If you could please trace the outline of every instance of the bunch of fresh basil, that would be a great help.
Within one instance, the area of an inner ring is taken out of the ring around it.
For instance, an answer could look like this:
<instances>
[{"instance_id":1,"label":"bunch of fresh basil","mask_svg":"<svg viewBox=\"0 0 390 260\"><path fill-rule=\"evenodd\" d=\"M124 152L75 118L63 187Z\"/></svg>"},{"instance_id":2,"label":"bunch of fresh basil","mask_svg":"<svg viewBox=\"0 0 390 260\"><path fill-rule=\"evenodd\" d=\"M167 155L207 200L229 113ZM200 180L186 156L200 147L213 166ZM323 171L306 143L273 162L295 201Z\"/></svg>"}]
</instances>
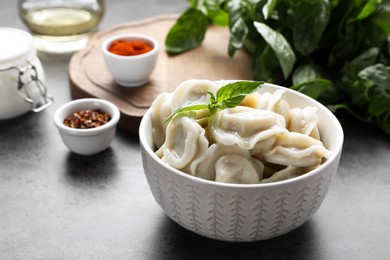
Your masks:
<instances>
[{"instance_id":1,"label":"bunch of fresh basil","mask_svg":"<svg viewBox=\"0 0 390 260\"><path fill-rule=\"evenodd\" d=\"M244 49L251 54L253 78L290 87L318 100L339 116L351 115L367 123L377 125L390 135L390 45L388 39L390 32L390 0L223 0L188 0L190 5L171 28L166 38L166 50L172 54L178 54L197 47L201 44L209 25L229 26L230 36L227 52L232 57L237 49Z\"/></svg>"}]
</instances>

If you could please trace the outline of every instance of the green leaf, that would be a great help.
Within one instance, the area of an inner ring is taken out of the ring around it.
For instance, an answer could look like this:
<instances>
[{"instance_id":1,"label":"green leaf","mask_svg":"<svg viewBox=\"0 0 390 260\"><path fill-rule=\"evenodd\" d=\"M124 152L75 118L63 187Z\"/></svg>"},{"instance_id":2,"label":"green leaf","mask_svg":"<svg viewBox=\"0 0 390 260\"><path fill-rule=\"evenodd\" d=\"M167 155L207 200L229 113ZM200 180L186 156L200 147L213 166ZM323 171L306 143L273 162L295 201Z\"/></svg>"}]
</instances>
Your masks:
<instances>
[{"instance_id":1,"label":"green leaf","mask_svg":"<svg viewBox=\"0 0 390 260\"><path fill-rule=\"evenodd\" d=\"M290 87L292 89L300 92L317 100L326 105L334 103L341 99L342 95L333 83L332 81L325 79L320 78L316 78L311 80L300 83Z\"/></svg>"},{"instance_id":2,"label":"green leaf","mask_svg":"<svg viewBox=\"0 0 390 260\"><path fill-rule=\"evenodd\" d=\"M316 79L308 81L289 87L292 89L300 92L315 99L318 99L321 95L327 88L328 86L332 84L332 82L328 80L324 79Z\"/></svg>"},{"instance_id":3,"label":"green leaf","mask_svg":"<svg viewBox=\"0 0 390 260\"><path fill-rule=\"evenodd\" d=\"M390 67L387 67L382 64L375 64L364 69L359 72L358 75L360 78L371 82L371 83L377 87L377 90L375 94L383 94L387 93L390 94Z\"/></svg>"},{"instance_id":4,"label":"green leaf","mask_svg":"<svg viewBox=\"0 0 390 260\"><path fill-rule=\"evenodd\" d=\"M330 0L330 3L331 7L334 7L338 5L340 0Z\"/></svg>"},{"instance_id":5,"label":"green leaf","mask_svg":"<svg viewBox=\"0 0 390 260\"><path fill-rule=\"evenodd\" d=\"M373 124L374 123L371 119L371 118L366 117L366 116L359 113L349 104L343 103L338 103L340 104L328 105L327 106L327 107L332 113L337 114L341 112L342 111L346 112L347 114L352 116L358 120L365 123L369 124Z\"/></svg>"},{"instance_id":6,"label":"green leaf","mask_svg":"<svg viewBox=\"0 0 390 260\"><path fill-rule=\"evenodd\" d=\"M184 52L197 47L201 44L204 38L206 30L207 30L209 23L207 16L204 13L197 9L189 8L179 18L169 31L165 41L166 51L171 54L176 54Z\"/></svg>"},{"instance_id":7,"label":"green leaf","mask_svg":"<svg viewBox=\"0 0 390 260\"><path fill-rule=\"evenodd\" d=\"M278 2L278 0L267 0L267 2L263 7L262 12L265 20L266 20L270 17L276 6Z\"/></svg>"},{"instance_id":8,"label":"green leaf","mask_svg":"<svg viewBox=\"0 0 390 260\"><path fill-rule=\"evenodd\" d=\"M321 78L322 76L321 72L319 67L311 64L306 64L304 65L299 67L295 69L292 75L292 81L294 85L313 80L317 78Z\"/></svg>"},{"instance_id":9,"label":"green leaf","mask_svg":"<svg viewBox=\"0 0 390 260\"><path fill-rule=\"evenodd\" d=\"M359 30L358 24L348 24L345 28L345 32L339 35L339 37L332 47L329 56L329 62L328 60L329 67L336 67L347 60L349 60L359 53L359 51L361 48L361 44L363 44L364 39L364 35L361 30Z\"/></svg>"},{"instance_id":10,"label":"green leaf","mask_svg":"<svg viewBox=\"0 0 390 260\"><path fill-rule=\"evenodd\" d=\"M170 120L176 116L181 115L185 115L190 116L193 112L197 110L208 109L208 105L204 103L188 103L190 104L185 104L185 105L175 110L165 121L166 122L170 121Z\"/></svg>"},{"instance_id":11,"label":"green leaf","mask_svg":"<svg viewBox=\"0 0 390 260\"><path fill-rule=\"evenodd\" d=\"M372 19L373 23L381 29L384 34L388 37L390 36L390 13L383 10L383 9L381 10L380 10L374 15Z\"/></svg>"},{"instance_id":12,"label":"green leaf","mask_svg":"<svg viewBox=\"0 0 390 260\"><path fill-rule=\"evenodd\" d=\"M326 105L330 104L335 103L342 99L343 94L339 88L335 85L333 81L329 80L327 77L329 73L322 68L317 65L311 64L307 64L297 68L293 73L292 78L293 84L295 84L291 88L307 95L317 100Z\"/></svg>"},{"instance_id":13,"label":"green leaf","mask_svg":"<svg viewBox=\"0 0 390 260\"><path fill-rule=\"evenodd\" d=\"M233 0L228 3L228 8L227 8L229 16L229 21L230 37L228 47L228 52L229 56L233 56L236 50L240 49L243 45L248 34L248 27L247 27L243 18L241 15L241 4L240 6L241 1L239 0Z\"/></svg>"},{"instance_id":14,"label":"green leaf","mask_svg":"<svg viewBox=\"0 0 390 260\"><path fill-rule=\"evenodd\" d=\"M269 45L264 43L265 46L259 46L253 54L252 61L252 66L253 76L255 80L261 80L266 81L272 83L281 83L284 81L280 66L274 51L273 51Z\"/></svg>"},{"instance_id":15,"label":"green leaf","mask_svg":"<svg viewBox=\"0 0 390 260\"><path fill-rule=\"evenodd\" d=\"M378 95L373 98L369 106L368 111L375 119L375 120L381 129L382 128L386 133L390 135L390 95Z\"/></svg>"},{"instance_id":16,"label":"green leaf","mask_svg":"<svg viewBox=\"0 0 390 260\"><path fill-rule=\"evenodd\" d=\"M362 20L368 17L375 12L382 1L383 0L367 0L365 4L361 9L358 15L349 21L355 21Z\"/></svg>"},{"instance_id":17,"label":"green leaf","mask_svg":"<svg viewBox=\"0 0 390 260\"><path fill-rule=\"evenodd\" d=\"M220 5L220 1L216 0L206 0L208 1L204 1L204 5L207 12L208 16L212 21L215 25L222 26L226 26L228 25L229 17L228 13L222 9Z\"/></svg>"},{"instance_id":18,"label":"green leaf","mask_svg":"<svg viewBox=\"0 0 390 260\"><path fill-rule=\"evenodd\" d=\"M378 59L380 53L380 49L375 47L367 50L353 59L349 64L353 67L356 72L358 72L362 70L367 67L374 65Z\"/></svg>"},{"instance_id":19,"label":"green leaf","mask_svg":"<svg viewBox=\"0 0 390 260\"><path fill-rule=\"evenodd\" d=\"M293 6L293 39L294 45L297 51L306 56L313 52L316 49L330 18L330 5L328 1L320 0L301 0L296 2Z\"/></svg>"},{"instance_id":20,"label":"green leaf","mask_svg":"<svg viewBox=\"0 0 390 260\"><path fill-rule=\"evenodd\" d=\"M390 102L385 101L389 101L390 91L390 67L387 67L382 64L376 64L359 71L356 75L356 71L352 70L347 70L351 67L346 66L346 73L343 78L344 85L344 89L350 97L352 104L358 109L366 112L365 116L368 118L374 117L379 126L382 124L387 124L388 116L385 116L390 109Z\"/></svg>"},{"instance_id":21,"label":"green leaf","mask_svg":"<svg viewBox=\"0 0 390 260\"><path fill-rule=\"evenodd\" d=\"M192 8L197 9L199 2L198 0L187 0Z\"/></svg>"},{"instance_id":22,"label":"green leaf","mask_svg":"<svg viewBox=\"0 0 390 260\"><path fill-rule=\"evenodd\" d=\"M242 99L247 95L257 90L264 82L252 81L238 81L226 85L217 90L216 97L216 102L221 103L223 103L233 99L236 100L237 97L242 98Z\"/></svg>"},{"instance_id":23,"label":"green leaf","mask_svg":"<svg viewBox=\"0 0 390 260\"><path fill-rule=\"evenodd\" d=\"M269 27L269 26L263 23L257 22L255 20L254 25L255 27L260 34L273 50L278 58L279 64L281 66L284 77L287 79L292 71L296 60L296 57L290 45L283 35Z\"/></svg>"},{"instance_id":24,"label":"green leaf","mask_svg":"<svg viewBox=\"0 0 390 260\"><path fill-rule=\"evenodd\" d=\"M217 90L215 102L210 102L209 108L211 113L213 113L219 109L231 108L239 105L246 95L252 93L262 86L265 82L253 81L238 81L226 85Z\"/></svg>"},{"instance_id":25,"label":"green leaf","mask_svg":"<svg viewBox=\"0 0 390 260\"><path fill-rule=\"evenodd\" d=\"M346 73L343 78L345 90L348 94L350 98L355 111L363 111L363 113L356 113L360 116L356 117L365 122L369 122L374 123L383 129L389 135L390 125L390 68L382 64L376 64L371 66L370 66L363 69L356 74L356 71L350 69L351 65L345 68Z\"/></svg>"}]
</instances>

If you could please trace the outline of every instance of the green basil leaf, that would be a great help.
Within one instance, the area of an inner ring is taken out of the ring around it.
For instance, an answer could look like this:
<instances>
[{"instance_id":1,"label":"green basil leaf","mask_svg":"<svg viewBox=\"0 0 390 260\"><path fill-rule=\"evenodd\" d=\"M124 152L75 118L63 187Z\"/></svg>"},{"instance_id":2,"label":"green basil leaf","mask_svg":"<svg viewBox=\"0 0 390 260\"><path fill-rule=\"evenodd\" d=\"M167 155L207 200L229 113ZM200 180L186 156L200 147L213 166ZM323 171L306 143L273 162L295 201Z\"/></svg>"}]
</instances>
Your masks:
<instances>
[{"instance_id":1,"label":"green basil leaf","mask_svg":"<svg viewBox=\"0 0 390 260\"><path fill-rule=\"evenodd\" d=\"M209 23L207 16L198 9L190 8L180 16L176 22L171 28L166 37L165 41L166 51L171 54L176 54L184 52L197 47L201 44L204 38L206 30L207 30Z\"/></svg>"},{"instance_id":2,"label":"green basil leaf","mask_svg":"<svg viewBox=\"0 0 390 260\"><path fill-rule=\"evenodd\" d=\"M317 78L321 78L322 76L322 74L319 67L311 64L305 64L295 69L292 75L292 81L294 85L313 80Z\"/></svg>"},{"instance_id":3,"label":"green basil leaf","mask_svg":"<svg viewBox=\"0 0 390 260\"><path fill-rule=\"evenodd\" d=\"M175 110L165 121L166 122L170 121L170 120L176 116L181 115L185 115L189 116L195 112L193 111L204 109L208 109L208 105L204 103L189 103Z\"/></svg>"},{"instance_id":4,"label":"green basil leaf","mask_svg":"<svg viewBox=\"0 0 390 260\"><path fill-rule=\"evenodd\" d=\"M327 105L327 107L330 111L338 116L338 118L341 118L341 112L345 112L346 115L350 115L362 122L372 124L374 123L371 118L366 115L359 113L351 104L343 103L337 103L339 104Z\"/></svg>"},{"instance_id":5,"label":"green basil leaf","mask_svg":"<svg viewBox=\"0 0 390 260\"><path fill-rule=\"evenodd\" d=\"M318 99L321 95L326 90L328 86L332 84L332 82L328 80L324 79L316 79L308 81L289 87L292 89L300 92L315 99Z\"/></svg>"},{"instance_id":6,"label":"green basil leaf","mask_svg":"<svg viewBox=\"0 0 390 260\"><path fill-rule=\"evenodd\" d=\"M371 66L370 66L362 70L358 73L358 76L362 79L370 81L378 88L380 93L379 94L389 93L390 95L390 67L387 67L382 64L376 64Z\"/></svg>"},{"instance_id":7,"label":"green basil leaf","mask_svg":"<svg viewBox=\"0 0 390 260\"><path fill-rule=\"evenodd\" d=\"M229 2L228 3L228 8L227 8L229 16L229 21L230 37L228 47L228 52L229 56L233 56L236 50L240 49L243 45L248 34L248 27L247 27L243 18L241 14L241 4L240 6L241 1L239 0L233 0Z\"/></svg>"},{"instance_id":8,"label":"green basil leaf","mask_svg":"<svg viewBox=\"0 0 390 260\"><path fill-rule=\"evenodd\" d=\"M253 76L255 80L261 80L272 83L281 83L284 81L280 66L274 51L273 51L269 45L264 43L264 47L262 46L256 49L257 50L253 53L252 62L252 66Z\"/></svg>"},{"instance_id":9,"label":"green basil leaf","mask_svg":"<svg viewBox=\"0 0 390 260\"><path fill-rule=\"evenodd\" d=\"M387 95L378 95L372 98L372 99L368 108L368 110L369 114L373 116L378 126L383 129L386 133L390 135L390 94L385 94Z\"/></svg>"},{"instance_id":10,"label":"green basil leaf","mask_svg":"<svg viewBox=\"0 0 390 260\"><path fill-rule=\"evenodd\" d=\"M215 25L222 26L226 26L228 25L229 17L228 13L221 8L220 5L220 1L216 0L206 0L208 1L204 1L204 5L207 12L208 16L212 21Z\"/></svg>"},{"instance_id":11,"label":"green basil leaf","mask_svg":"<svg viewBox=\"0 0 390 260\"><path fill-rule=\"evenodd\" d=\"M340 0L330 0L330 3L331 7L334 7L338 5Z\"/></svg>"},{"instance_id":12,"label":"green basil leaf","mask_svg":"<svg viewBox=\"0 0 390 260\"><path fill-rule=\"evenodd\" d=\"M343 96L340 90L335 86L333 82L327 79L320 78L316 78L305 82L300 83L290 87L292 89L300 92L317 100L322 103L326 105L335 103L339 101Z\"/></svg>"},{"instance_id":13,"label":"green basil leaf","mask_svg":"<svg viewBox=\"0 0 390 260\"><path fill-rule=\"evenodd\" d=\"M349 60L355 56L360 52L362 42L366 40L364 36L365 36L359 28L358 24L351 23L347 25L346 24L344 32L337 37L339 37L336 43L332 47L330 51L329 59L328 61L329 67L336 67L343 63L347 60Z\"/></svg>"},{"instance_id":14,"label":"green basil leaf","mask_svg":"<svg viewBox=\"0 0 390 260\"><path fill-rule=\"evenodd\" d=\"M383 10L380 10L373 16L372 21L375 25L379 27L386 36L389 37L390 35L390 13L382 9Z\"/></svg>"},{"instance_id":15,"label":"green basil leaf","mask_svg":"<svg viewBox=\"0 0 390 260\"><path fill-rule=\"evenodd\" d=\"M255 91L264 84L264 82L254 81L238 81L226 85L217 90L216 97L216 102L219 103L227 103L231 104L231 102L237 102L241 97L242 99L237 103L241 102L244 97L249 94L254 92Z\"/></svg>"},{"instance_id":16,"label":"green basil leaf","mask_svg":"<svg viewBox=\"0 0 390 260\"><path fill-rule=\"evenodd\" d=\"M380 50L380 49L375 47L367 50L353 59L349 64L353 67L356 72L358 72L362 70L367 67L374 65L378 59L379 58Z\"/></svg>"},{"instance_id":17,"label":"green basil leaf","mask_svg":"<svg viewBox=\"0 0 390 260\"><path fill-rule=\"evenodd\" d=\"M199 1L197 0L187 0L192 8L197 9L198 7Z\"/></svg>"},{"instance_id":18,"label":"green basil leaf","mask_svg":"<svg viewBox=\"0 0 390 260\"><path fill-rule=\"evenodd\" d=\"M262 12L265 20L266 20L270 17L276 6L278 2L278 0L267 0L266 4L263 7Z\"/></svg>"},{"instance_id":19,"label":"green basil leaf","mask_svg":"<svg viewBox=\"0 0 390 260\"><path fill-rule=\"evenodd\" d=\"M330 5L328 1L318 0L301 0L296 2L293 6L293 39L294 45L297 51L306 56L313 52L316 49L330 18Z\"/></svg>"},{"instance_id":20,"label":"green basil leaf","mask_svg":"<svg viewBox=\"0 0 390 260\"><path fill-rule=\"evenodd\" d=\"M333 76L330 72L319 66L314 64L307 64L301 66L294 70L292 77L293 84L295 84L291 88L301 92L309 96L326 105L339 102L344 96L339 86L338 86L331 80L328 78L333 78Z\"/></svg>"},{"instance_id":21,"label":"green basil leaf","mask_svg":"<svg viewBox=\"0 0 390 260\"><path fill-rule=\"evenodd\" d=\"M361 9L358 15L349 21L355 21L362 20L368 17L375 12L382 1L383 0L367 0L365 4Z\"/></svg>"},{"instance_id":22,"label":"green basil leaf","mask_svg":"<svg viewBox=\"0 0 390 260\"><path fill-rule=\"evenodd\" d=\"M277 57L285 79L287 79L292 71L296 60L296 57L290 45L283 35L269 27L269 26L263 23L257 22L255 20L254 25L257 30L267 43L268 43L275 53L276 57Z\"/></svg>"}]
</instances>

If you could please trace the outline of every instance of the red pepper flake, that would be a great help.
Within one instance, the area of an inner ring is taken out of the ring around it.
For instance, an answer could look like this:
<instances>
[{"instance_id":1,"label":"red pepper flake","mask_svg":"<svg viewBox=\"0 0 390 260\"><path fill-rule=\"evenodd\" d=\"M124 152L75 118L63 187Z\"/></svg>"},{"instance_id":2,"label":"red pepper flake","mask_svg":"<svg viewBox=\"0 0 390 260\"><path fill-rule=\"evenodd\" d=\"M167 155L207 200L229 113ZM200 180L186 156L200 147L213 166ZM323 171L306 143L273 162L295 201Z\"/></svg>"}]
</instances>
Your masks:
<instances>
[{"instance_id":1,"label":"red pepper flake","mask_svg":"<svg viewBox=\"0 0 390 260\"><path fill-rule=\"evenodd\" d=\"M86 109L88 110L81 110L76 112L64 119L63 124L68 127L82 129L95 128L103 125L110 121L111 117L108 113L105 113L99 110L90 110Z\"/></svg>"},{"instance_id":2,"label":"red pepper flake","mask_svg":"<svg viewBox=\"0 0 390 260\"><path fill-rule=\"evenodd\" d=\"M112 44L108 47L108 51L115 54L125 56L132 56L146 53L152 50L152 46L149 44L145 42L140 40L128 41L121 40L117 40L112 42Z\"/></svg>"}]
</instances>

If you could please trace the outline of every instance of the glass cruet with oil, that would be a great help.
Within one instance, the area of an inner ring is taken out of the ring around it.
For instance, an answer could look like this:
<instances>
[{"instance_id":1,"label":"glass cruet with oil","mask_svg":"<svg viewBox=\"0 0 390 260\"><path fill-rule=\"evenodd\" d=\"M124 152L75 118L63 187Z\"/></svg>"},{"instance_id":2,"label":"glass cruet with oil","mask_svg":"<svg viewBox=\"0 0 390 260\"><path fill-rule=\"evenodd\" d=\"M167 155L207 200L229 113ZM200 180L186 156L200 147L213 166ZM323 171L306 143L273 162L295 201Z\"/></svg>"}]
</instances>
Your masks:
<instances>
[{"instance_id":1,"label":"glass cruet with oil","mask_svg":"<svg viewBox=\"0 0 390 260\"><path fill-rule=\"evenodd\" d=\"M85 47L87 43L89 34L97 30L98 25L101 20L105 10L105 5L104 0L19 0L19 15L34 37L36 50L49 53L72 53Z\"/></svg>"}]
</instances>

